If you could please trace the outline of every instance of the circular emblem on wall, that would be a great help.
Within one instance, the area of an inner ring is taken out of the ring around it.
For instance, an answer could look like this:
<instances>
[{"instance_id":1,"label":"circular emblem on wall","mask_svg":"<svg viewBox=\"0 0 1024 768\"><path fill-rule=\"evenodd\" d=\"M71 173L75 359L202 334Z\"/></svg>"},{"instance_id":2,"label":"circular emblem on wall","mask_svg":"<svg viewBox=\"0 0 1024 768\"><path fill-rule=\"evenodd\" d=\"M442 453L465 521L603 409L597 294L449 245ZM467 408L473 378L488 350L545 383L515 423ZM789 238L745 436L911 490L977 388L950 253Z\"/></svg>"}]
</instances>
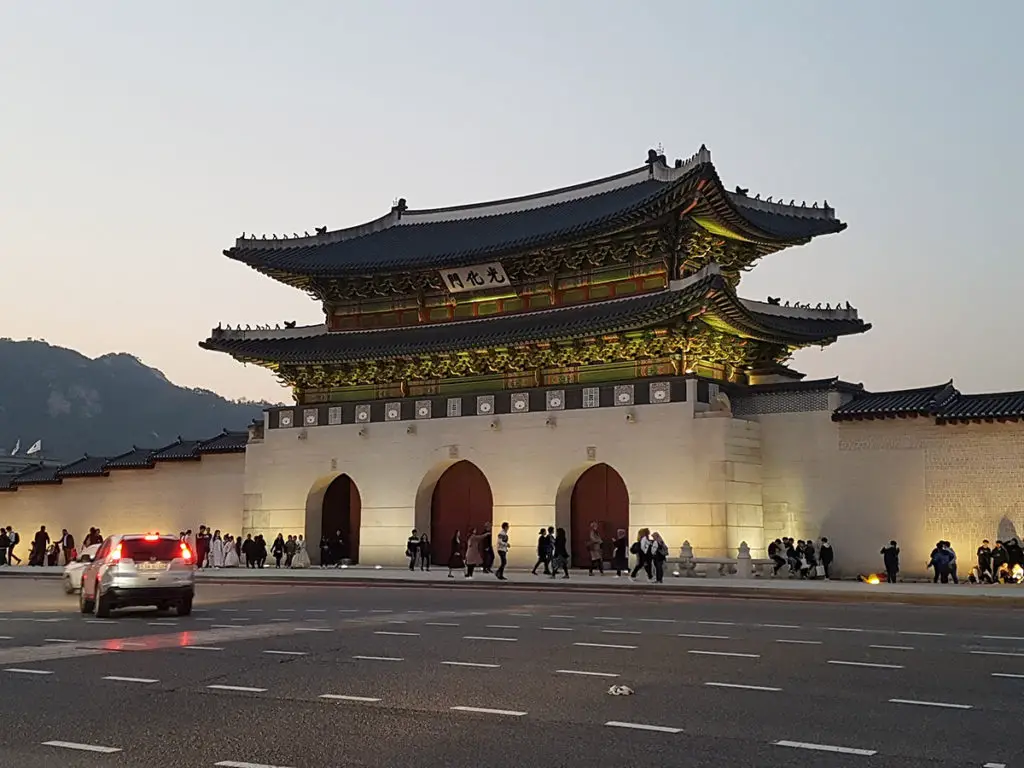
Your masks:
<instances>
[{"instance_id":1,"label":"circular emblem on wall","mask_svg":"<svg viewBox=\"0 0 1024 768\"><path fill-rule=\"evenodd\" d=\"M626 392L622 392L617 395L617 400L622 403L627 403L630 399L630 394Z\"/></svg>"},{"instance_id":2,"label":"circular emblem on wall","mask_svg":"<svg viewBox=\"0 0 1024 768\"><path fill-rule=\"evenodd\" d=\"M660 401L665 400L667 395L666 391L662 389L659 389L654 392L654 399Z\"/></svg>"},{"instance_id":3,"label":"circular emblem on wall","mask_svg":"<svg viewBox=\"0 0 1024 768\"><path fill-rule=\"evenodd\" d=\"M292 423L292 419L290 415L282 415L279 421L280 425L284 427L290 427Z\"/></svg>"},{"instance_id":4,"label":"circular emblem on wall","mask_svg":"<svg viewBox=\"0 0 1024 768\"><path fill-rule=\"evenodd\" d=\"M479 409L481 413L488 413L491 411L492 407L490 403L485 401L479 404Z\"/></svg>"},{"instance_id":5,"label":"circular emblem on wall","mask_svg":"<svg viewBox=\"0 0 1024 768\"><path fill-rule=\"evenodd\" d=\"M549 401L549 405L554 408L560 407L562 403L561 399L557 397L552 397Z\"/></svg>"},{"instance_id":6,"label":"circular emblem on wall","mask_svg":"<svg viewBox=\"0 0 1024 768\"><path fill-rule=\"evenodd\" d=\"M400 410L392 408L387 411L387 417L390 419L396 419L400 416L399 411Z\"/></svg>"},{"instance_id":7,"label":"circular emblem on wall","mask_svg":"<svg viewBox=\"0 0 1024 768\"><path fill-rule=\"evenodd\" d=\"M357 418L359 421L366 421L368 418L368 413L364 411L362 411L358 413Z\"/></svg>"},{"instance_id":8,"label":"circular emblem on wall","mask_svg":"<svg viewBox=\"0 0 1024 768\"><path fill-rule=\"evenodd\" d=\"M422 406L418 409L417 414L422 417L425 417L429 415L429 408L425 406Z\"/></svg>"},{"instance_id":9,"label":"circular emblem on wall","mask_svg":"<svg viewBox=\"0 0 1024 768\"><path fill-rule=\"evenodd\" d=\"M305 417L306 425L315 425L317 418L315 413L310 413Z\"/></svg>"},{"instance_id":10,"label":"circular emblem on wall","mask_svg":"<svg viewBox=\"0 0 1024 768\"><path fill-rule=\"evenodd\" d=\"M523 410L526 406L526 402L522 400L517 400L514 404L514 408L517 410Z\"/></svg>"}]
</instances>

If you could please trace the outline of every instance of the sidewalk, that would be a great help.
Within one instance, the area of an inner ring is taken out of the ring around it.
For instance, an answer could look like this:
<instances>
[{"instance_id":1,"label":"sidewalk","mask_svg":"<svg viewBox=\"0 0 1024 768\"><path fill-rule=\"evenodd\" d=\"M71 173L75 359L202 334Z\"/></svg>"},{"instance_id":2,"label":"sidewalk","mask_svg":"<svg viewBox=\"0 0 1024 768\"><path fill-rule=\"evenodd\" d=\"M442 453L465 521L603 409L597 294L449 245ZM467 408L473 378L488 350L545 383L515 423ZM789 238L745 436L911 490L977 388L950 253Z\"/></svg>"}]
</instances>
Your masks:
<instances>
[{"instance_id":1,"label":"sidewalk","mask_svg":"<svg viewBox=\"0 0 1024 768\"><path fill-rule=\"evenodd\" d=\"M870 602L906 602L918 604L973 604L1024 605L1024 585L945 585L922 582L870 585L854 580L811 581L783 578L752 578L722 577L690 578L666 576L664 584L659 585L640 580L633 582L610 574L590 576L582 572L573 573L570 579L535 576L525 570L506 570L508 581L500 583L493 575L479 574L471 580L458 576L449 580L446 567L424 572L393 567L354 566L345 568L291 570L270 568L258 569L205 569L197 573L197 582L213 584L300 584L312 586L361 586L464 589L502 589L516 591L553 591L587 593L618 593L811 601ZM63 567L15 567L0 568L0 578L26 578L59 579L63 572Z\"/></svg>"}]
</instances>

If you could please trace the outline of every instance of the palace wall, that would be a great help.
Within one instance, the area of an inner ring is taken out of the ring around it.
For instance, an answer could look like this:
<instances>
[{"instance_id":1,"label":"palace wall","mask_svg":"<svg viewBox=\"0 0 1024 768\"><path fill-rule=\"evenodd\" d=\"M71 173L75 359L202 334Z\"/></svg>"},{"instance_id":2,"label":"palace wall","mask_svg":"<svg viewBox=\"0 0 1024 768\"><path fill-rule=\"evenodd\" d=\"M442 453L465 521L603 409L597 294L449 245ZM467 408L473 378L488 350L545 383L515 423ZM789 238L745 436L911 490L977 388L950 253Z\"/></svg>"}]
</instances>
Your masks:
<instances>
[{"instance_id":1,"label":"palace wall","mask_svg":"<svg viewBox=\"0 0 1024 768\"><path fill-rule=\"evenodd\" d=\"M307 429L266 429L264 440L247 446L244 531L303 533L312 541L319 541L321 505L325 488L343 472L357 485L361 499L360 562L366 565L404 563L405 542L412 527L429 531L432 490L445 469L463 458L472 462L485 474L493 494L493 524L509 521L512 533L511 566L533 566L537 528L553 524L569 528L572 484L594 463L605 462L622 476L630 497L630 535L644 525L660 531L675 552L685 538L701 551L723 553L745 539L755 550L763 552L761 506L760 427L755 423L732 419L725 412L694 412L696 389L686 402L517 414L322 426Z\"/></svg>"},{"instance_id":2,"label":"palace wall","mask_svg":"<svg viewBox=\"0 0 1024 768\"><path fill-rule=\"evenodd\" d=\"M21 486L17 491L0 493L0 523L12 526L21 533L22 543L17 554L26 559L32 534L44 524L52 537L66 527L80 544L89 527L100 527L105 533L157 531L175 533L204 524L236 534L239 530L245 463L243 454L205 455L200 461L158 462L153 469L134 469L112 470L108 477L85 477L65 479L62 484Z\"/></svg>"}]
</instances>

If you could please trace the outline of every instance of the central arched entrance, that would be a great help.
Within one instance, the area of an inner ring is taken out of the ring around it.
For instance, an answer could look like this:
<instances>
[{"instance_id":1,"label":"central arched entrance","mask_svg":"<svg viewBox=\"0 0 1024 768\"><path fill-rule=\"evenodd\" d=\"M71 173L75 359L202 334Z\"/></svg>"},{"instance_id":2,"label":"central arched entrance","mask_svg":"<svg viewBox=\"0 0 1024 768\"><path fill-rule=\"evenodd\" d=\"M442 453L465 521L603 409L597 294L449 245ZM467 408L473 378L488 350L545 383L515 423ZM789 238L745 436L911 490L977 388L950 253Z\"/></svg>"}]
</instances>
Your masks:
<instances>
[{"instance_id":1,"label":"central arched entrance","mask_svg":"<svg viewBox=\"0 0 1024 768\"><path fill-rule=\"evenodd\" d=\"M571 555L573 567L590 567L588 548L590 524L595 521L604 543L602 555L605 562L611 559L613 542L618 528L629 530L629 498L625 483L616 470L606 464L600 463L589 467L576 481L572 491L570 513L570 525Z\"/></svg>"},{"instance_id":2,"label":"central arched entrance","mask_svg":"<svg viewBox=\"0 0 1024 768\"><path fill-rule=\"evenodd\" d=\"M491 490L485 475L476 465L466 460L461 460L448 467L437 481L431 497L430 530L432 561L439 565L447 564L450 553L450 541L456 530L460 531L463 549L470 529L479 528L484 524L493 522L493 503Z\"/></svg>"},{"instance_id":3,"label":"central arched entrance","mask_svg":"<svg viewBox=\"0 0 1024 768\"><path fill-rule=\"evenodd\" d=\"M359 542L361 507L361 499L357 486L347 474L341 474L332 481L324 493L321 514L321 534L331 539L340 529L342 540L341 556L353 564L359 563Z\"/></svg>"}]
</instances>

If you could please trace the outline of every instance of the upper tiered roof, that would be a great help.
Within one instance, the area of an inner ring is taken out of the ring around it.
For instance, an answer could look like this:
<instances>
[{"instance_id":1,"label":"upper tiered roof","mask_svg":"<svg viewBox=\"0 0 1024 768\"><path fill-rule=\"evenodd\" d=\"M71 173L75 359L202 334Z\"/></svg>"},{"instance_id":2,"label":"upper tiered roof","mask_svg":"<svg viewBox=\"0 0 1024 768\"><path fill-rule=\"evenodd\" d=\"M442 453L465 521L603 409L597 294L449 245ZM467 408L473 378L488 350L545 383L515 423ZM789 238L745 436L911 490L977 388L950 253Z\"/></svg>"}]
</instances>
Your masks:
<instances>
[{"instance_id":1,"label":"upper tiered roof","mask_svg":"<svg viewBox=\"0 0 1024 768\"><path fill-rule=\"evenodd\" d=\"M373 274L381 271L443 268L610 235L683 212L713 232L751 243L760 254L807 242L815 236L839 232L845 228L828 204L796 205L750 197L745 190L726 191L713 165L710 152L703 146L695 155L670 167L665 157L652 150L646 165L609 177L528 196L447 208L413 210L401 199L386 215L362 225L331 231L321 226L314 235L272 237L243 234L225 255L277 278L293 275L324 277Z\"/></svg>"}]
</instances>

